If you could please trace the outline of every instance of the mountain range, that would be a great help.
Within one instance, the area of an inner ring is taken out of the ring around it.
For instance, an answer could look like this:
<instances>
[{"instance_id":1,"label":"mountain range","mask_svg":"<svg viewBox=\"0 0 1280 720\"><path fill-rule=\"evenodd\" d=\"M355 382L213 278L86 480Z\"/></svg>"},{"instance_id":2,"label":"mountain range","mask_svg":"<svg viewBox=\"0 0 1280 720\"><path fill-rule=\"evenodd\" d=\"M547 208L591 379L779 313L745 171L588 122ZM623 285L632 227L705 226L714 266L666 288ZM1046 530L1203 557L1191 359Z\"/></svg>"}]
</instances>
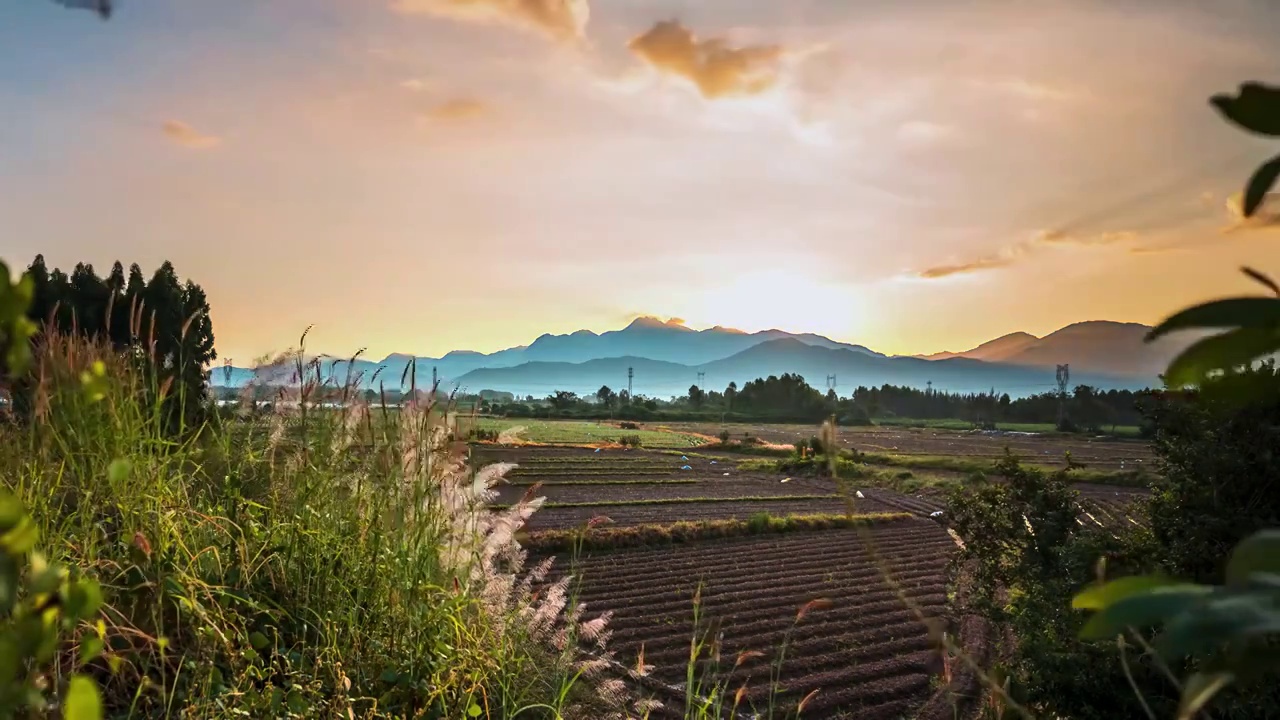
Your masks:
<instances>
[{"instance_id":1,"label":"mountain range","mask_svg":"<svg viewBox=\"0 0 1280 720\"><path fill-rule=\"evenodd\" d=\"M1158 374L1186 341L1168 340L1147 345L1142 340L1150 328L1141 324L1092 321L1073 324L1041 338L1027 333L1011 333L962 352L946 352L925 356L889 356L860 345L839 342L820 335L772 330L751 333L720 327L697 331L676 322L643 317L620 330L597 333L585 330L563 335L544 334L529 344L490 353L456 351L434 358L395 353L379 362L321 357L322 372L340 382L356 377L364 387L407 387L412 366L412 381L419 387L429 387L434 376L444 388L459 388L473 393L486 388L540 397L562 389L589 395L605 384L618 391L627 387L629 373L636 394L660 397L682 394L699 381L707 389L723 389L730 381L741 385L756 378L797 372L821 390L832 375L838 390L864 385L896 384L956 392L977 392L993 388L1016 397L1053 390L1057 364L1070 364L1072 385L1088 384L1103 388L1139 388L1158 385ZM228 367L211 371L213 385L237 387L256 381L274 385L294 382L292 367L269 366L256 369Z\"/></svg>"}]
</instances>

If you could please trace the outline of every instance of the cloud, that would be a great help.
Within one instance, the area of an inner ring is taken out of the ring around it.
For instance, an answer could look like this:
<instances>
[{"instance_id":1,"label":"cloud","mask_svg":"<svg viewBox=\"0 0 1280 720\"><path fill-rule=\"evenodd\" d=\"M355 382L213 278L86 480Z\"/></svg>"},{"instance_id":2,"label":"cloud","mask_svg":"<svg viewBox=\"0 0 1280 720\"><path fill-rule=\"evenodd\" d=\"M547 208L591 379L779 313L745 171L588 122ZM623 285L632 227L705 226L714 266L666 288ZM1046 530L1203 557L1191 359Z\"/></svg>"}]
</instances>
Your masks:
<instances>
[{"instance_id":1,"label":"cloud","mask_svg":"<svg viewBox=\"0 0 1280 720\"><path fill-rule=\"evenodd\" d=\"M998 253L966 262L933 266L919 272L916 276L926 279L934 279L1008 267L1036 253L1049 248L1070 246L1083 247L1096 247L1129 244L1139 239L1139 233L1128 231L1116 231L1085 235L1069 233L1061 230L1039 231L1031 238L1006 247ZM1131 249L1130 252L1158 252L1158 249Z\"/></svg>"},{"instance_id":2,"label":"cloud","mask_svg":"<svg viewBox=\"0 0 1280 720\"><path fill-rule=\"evenodd\" d=\"M781 46L771 45L731 47L725 38L699 39L689 30L675 20L658 22L646 32L632 39L628 45L632 52L658 70L690 80L707 99L739 95L755 95L769 90L778 83L783 52Z\"/></svg>"},{"instance_id":3,"label":"cloud","mask_svg":"<svg viewBox=\"0 0 1280 720\"><path fill-rule=\"evenodd\" d=\"M953 126L927 121L909 121L899 126L896 132L896 136L900 141L909 145L921 147L930 147L949 142L958 137L958 130Z\"/></svg>"},{"instance_id":4,"label":"cloud","mask_svg":"<svg viewBox=\"0 0 1280 720\"><path fill-rule=\"evenodd\" d=\"M483 101L470 98L457 98L443 102L428 110L424 117L428 120L442 122L452 122L470 120L486 116L492 113L492 107Z\"/></svg>"},{"instance_id":5,"label":"cloud","mask_svg":"<svg viewBox=\"0 0 1280 720\"><path fill-rule=\"evenodd\" d=\"M582 38L589 18L588 0L393 0L391 7L393 11L408 15L426 14L472 22L505 24L539 31L558 41L574 41Z\"/></svg>"},{"instance_id":6,"label":"cloud","mask_svg":"<svg viewBox=\"0 0 1280 720\"><path fill-rule=\"evenodd\" d=\"M1280 192L1272 192L1265 196L1263 202L1252 217L1246 219L1243 214L1243 198L1242 193L1237 193L1229 197L1226 201L1226 209L1229 221L1228 226L1223 229L1223 233L1268 229L1280 229Z\"/></svg>"},{"instance_id":7,"label":"cloud","mask_svg":"<svg viewBox=\"0 0 1280 720\"><path fill-rule=\"evenodd\" d=\"M221 143L221 137L203 134L184 122L173 120L163 122L163 131L170 140L189 148L198 149L211 148Z\"/></svg>"},{"instance_id":8,"label":"cloud","mask_svg":"<svg viewBox=\"0 0 1280 720\"><path fill-rule=\"evenodd\" d=\"M980 78L970 81L979 88L1028 100L1041 102L1048 101L1060 102L1075 99L1079 96L1073 92L1047 84L1014 77L1015 78Z\"/></svg>"},{"instance_id":9,"label":"cloud","mask_svg":"<svg viewBox=\"0 0 1280 720\"><path fill-rule=\"evenodd\" d=\"M950 276L1006 267L1013 264L1017 258L1010 257L989 256L984 258L961 264L935 266L924 270L919 273L919 277L927 279L936 279Z\"/></svg>"},{"instance_id":10,"label":"cloud","mask_svg":"<svg viewBox=\"0 0 1280 720\"><path fill-rule=\"evenodd\" d=\"M410 78L400 82L400 87L413 92L421 92L427 88L427 83L423 80L419 78Z\"/></svg>"},{"instance_id":11,"label":"cloud","mask_svg":"<svg viewBox=\"0 0 1280 720\"><path fill-rule=\"evenodd\" d=\"M672 317L667 320L667 325L672 325L683 326L687 324L684 318L676 317Z\"/></svg>"}]
</instances>

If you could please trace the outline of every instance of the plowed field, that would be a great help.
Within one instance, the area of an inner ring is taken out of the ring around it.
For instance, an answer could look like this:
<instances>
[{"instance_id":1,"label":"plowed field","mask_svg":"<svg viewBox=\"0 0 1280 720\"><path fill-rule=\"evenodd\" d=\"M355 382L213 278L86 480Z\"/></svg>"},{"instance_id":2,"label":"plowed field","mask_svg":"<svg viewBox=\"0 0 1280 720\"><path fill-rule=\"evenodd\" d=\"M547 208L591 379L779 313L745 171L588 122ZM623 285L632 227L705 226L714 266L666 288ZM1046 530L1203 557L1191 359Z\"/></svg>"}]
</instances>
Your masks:
<instances>
[{"instance_id":1,"label":"plowed field","mask_svg":"<svg viewBox=\"0 0 1280 720\"><path fill-rule=\"evenodd\" d=\"M803 718L896 718L913 715L934 693L931 677L941 669L941 657L923 619L948 624L943 572L954 543L934 522L917 520L889 523L863 531L834 530L716 541L665 549L621 551L588 556L578 569L584 579L581 597L592 609L613 611L611 646L622 663L635 665L642 645L653 678L667 687L668 700L682 698L694 624L694 596L700 586L700 626L719 635L719 664L706 653L696 667L703 688L720 682L731 693L746 685L744 708L773 717L792 717L799 702L809 695ZM781 671L772 676L770 667L781 658ZM801 608L817 600L800 619Z\"/></svg>"}]
</instances>

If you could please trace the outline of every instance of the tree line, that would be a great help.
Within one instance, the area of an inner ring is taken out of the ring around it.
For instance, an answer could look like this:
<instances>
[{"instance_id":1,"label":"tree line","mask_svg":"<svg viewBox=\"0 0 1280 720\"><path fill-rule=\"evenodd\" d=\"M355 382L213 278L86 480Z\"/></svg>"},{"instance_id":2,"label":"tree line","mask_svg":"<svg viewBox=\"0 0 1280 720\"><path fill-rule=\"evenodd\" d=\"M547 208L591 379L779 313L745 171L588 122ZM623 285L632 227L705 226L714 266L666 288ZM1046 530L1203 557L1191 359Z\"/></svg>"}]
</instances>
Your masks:
<instances>
[{"instance_id":1,"label":"tree line","mask_svg":"<svg viewBox=\"0 0 1280 720\"><path fill-rule=\"evenodd\" d=\"M127 274L121 261L115 262L106 277L99 276L91 263L77 263L69 274L59 268L49 269L43 255L37 255L26 271L33 285L33 297L26 316L40 329L33 340L37 344L43 334L54 333L80 337L106 344L116 352L131 354L146 371L152 389L165 398L165 406L173 421L195 422L208 397L207 367L217 357L209 305L204 290L193 281L180 279L171 263L166 261L147 278L138 264L131 264ZM15 409L20 416L30 410L34 380L30 375L16 376L0 358L0 381L9 386Z\"/></svg>"},{"instance_id":2,"label":"tree line","mask_svg":"<svg viewBox=\"0 0 1280 720\"><path fill-rule=\"evenodd\" d=\"M823 393L795 373L752 380L741 387L731 381L723 391L707 390L693 384L684 395L667 399L629 395L606 386L586 397L561 389L539 400L529 396L521 401L482 403L481 410L516 417L569 417L595 419L651 420L666 419L745 421L814 422L835 415L842 425L866 425L874 418L953 419L971 422L977 427L993 427L998 423L1056 424L1063 430L1097 430L1144 424L1142 406L1151 391L1101 390L1082 384L1067 393L1048 392L1015 399L1006 393L987 392L964 394L885 384L879 387L860 386L843 398L832 388Z\"/></svg>"}]
</instances>

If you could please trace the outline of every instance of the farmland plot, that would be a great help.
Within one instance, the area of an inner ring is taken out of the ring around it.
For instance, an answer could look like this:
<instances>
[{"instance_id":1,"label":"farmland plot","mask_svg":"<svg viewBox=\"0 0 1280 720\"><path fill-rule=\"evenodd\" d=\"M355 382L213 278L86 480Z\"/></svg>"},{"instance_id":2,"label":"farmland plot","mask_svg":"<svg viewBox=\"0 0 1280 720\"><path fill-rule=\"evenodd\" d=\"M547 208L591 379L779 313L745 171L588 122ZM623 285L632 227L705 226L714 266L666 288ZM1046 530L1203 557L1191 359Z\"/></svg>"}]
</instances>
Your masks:
<instances>
[{"instance_id":1,"label":"farmland plot","mask_svg":"<svg viewBox=\"0 0 1280 720\"><path fill-rule=\"evenodd\" d=\"M744 687L741 709L767 717L792 717L803 700L805 718L895 718L911 716L936 694L934 677L942 669L942 657L926 623L955 628L948 616L944 572L954 543L937 525L921 519L878 524L865 531L833 530L704 542L666 549L632 550L590 554L574 570L583 578L580 596L594 611L613 612L611 646L624 664L636 665L642 652L660 699L681 703L694 631L695 594L700 623L720 660L709 646L694 668L702 689L720 684L730 696ZM780 660L780 670L770 670Z\"/></svg>"}]
</instances>

